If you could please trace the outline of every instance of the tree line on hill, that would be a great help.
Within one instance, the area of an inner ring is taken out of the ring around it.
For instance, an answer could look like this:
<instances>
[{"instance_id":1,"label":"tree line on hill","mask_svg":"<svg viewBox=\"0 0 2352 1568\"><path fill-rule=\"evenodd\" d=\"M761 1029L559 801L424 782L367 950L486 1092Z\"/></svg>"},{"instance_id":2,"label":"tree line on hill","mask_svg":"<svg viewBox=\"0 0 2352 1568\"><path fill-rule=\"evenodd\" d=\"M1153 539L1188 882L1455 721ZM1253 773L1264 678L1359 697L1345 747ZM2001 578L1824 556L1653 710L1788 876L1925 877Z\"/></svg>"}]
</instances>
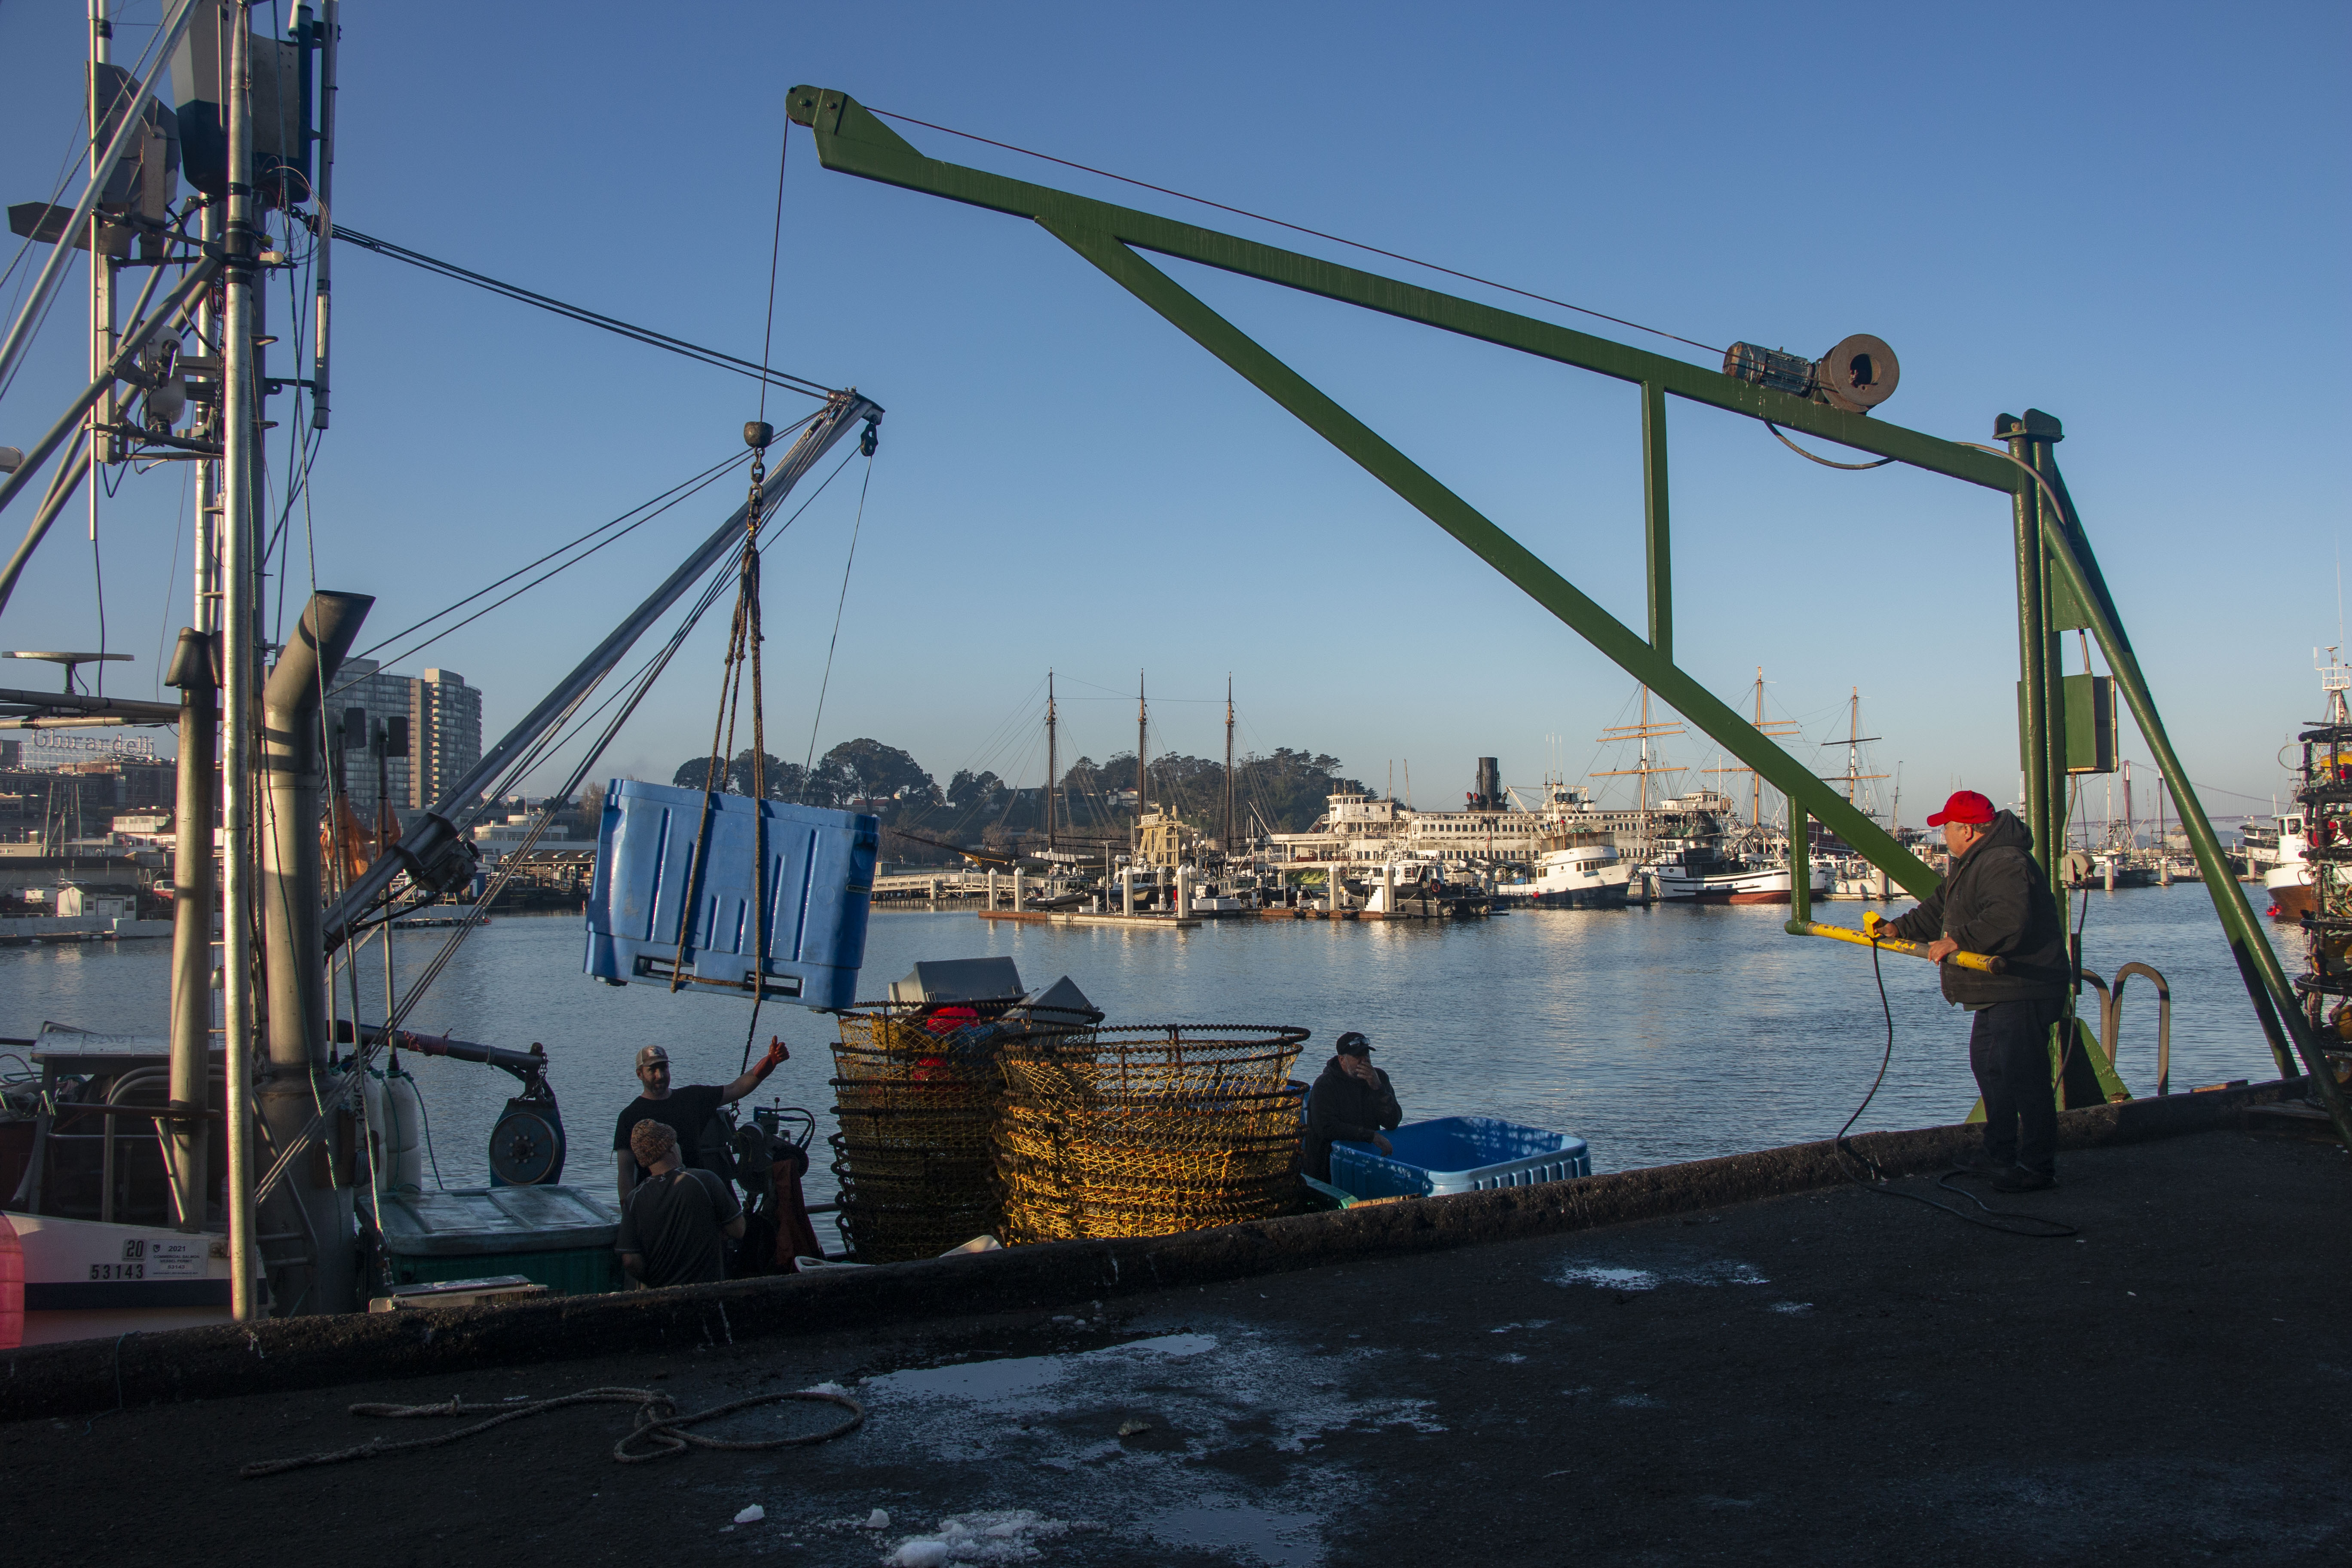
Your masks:
<instances>
[{"instance_id":1,"label":"tree line on hill","mask_svg":"<svg viewBox=\"0 0 2352 1568\"><path fill-rule=\"evenodd\" d=\"M757 758L761 795L769 799L872 813L887 827L922 836L919 840L888 835L884 858L917 861L947 858L951 851L922 842L1003 848L1033 844L1044 837L1047 791L1035 786L1015 787L990 771L958 770L943 787L908 752L866 737L839 743L809 766L766 755ZM1234 784L1236 837L1303 830L1324 813L1328 795L1367 792L1362 782L1340 775L1341 760L1328 754L1279 748L1236 760ZM1131 750L1098 763L1083 755L1063 771L1053 806L1057 837L1124 842L1136 818L1136 758ZM1147 772L1150 804L1212 837L1223 832L1225 787L1223 762L1170 753L1151 759ZM748 747L715 771L708 756L692 758L675 770L673 784L704 789L716 771L722 790L752 795L755 755Z\"/></svg>"}]
</instances>

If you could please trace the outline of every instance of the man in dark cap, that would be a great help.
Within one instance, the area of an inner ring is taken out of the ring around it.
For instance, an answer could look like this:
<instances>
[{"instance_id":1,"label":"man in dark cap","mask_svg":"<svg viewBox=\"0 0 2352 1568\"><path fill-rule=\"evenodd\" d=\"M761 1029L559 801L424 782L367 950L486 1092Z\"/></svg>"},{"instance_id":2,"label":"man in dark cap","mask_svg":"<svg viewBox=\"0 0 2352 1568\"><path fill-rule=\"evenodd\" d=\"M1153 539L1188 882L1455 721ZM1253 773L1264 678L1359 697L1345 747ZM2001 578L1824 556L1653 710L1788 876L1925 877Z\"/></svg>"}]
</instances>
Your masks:
<instances>
[{"instance_id":1,"label":"man in dark cap","mask_svg":"<svg viewBox=\"0 0 2352 1568\"><path fill-rule=\"evenodd\" d=\"M723 1280L726 1277L725 1241L743 1237L747 1222L730 1187L713 1173L681 1165L676 1131L665 1123L648 1119L638 1122L631 1131L632 1152L649 1174L625 1199L614 1245L625 1273L649 1288Z\"/></svg>"},{"instance_id":2,"label":"man in dark cap","mask_svg":"<svg viewBox=\"0 0 2352 1568\"><path fill-rule=\"evenodd\" d=\"M1370 1046L1363 1034L1350 1031L1339 1037L1334 1055L1311 1089L1308 1100L1304 1166L1307 1174L1327 1183L1330 1178L1330 1148L1334 1141L1370 1142L1385 1156L1393 1148L1381 1132L1400 1126L1402 1114L1387 1074L1370 1064Z\"/></svg>"},{"instance_id":3,"label":"man in dark cap","mask_svg":"<svg viewBox=\"0 0 2352 1568\"><path fill-rule=\"evenodd\" d=\"M631 1131L643 1121L657 1119L672 1128L684 1166L710 1170L724 1180L729 1173L719 1164L726 1150L702 1148L703 1133L720 1107L746 1097L761 1085L790 1054L780 1038L772 1038L770 1051L737 1079L725 1085L671 1086L669 1053L660 1045L645 1045L636 1054L635 1069L643 1092L619 1113L614 1142L619 1197L625 1201L635 1185L648 1175L648 1170L632 1150Z\"/></svg>"},{"instance_id":4,"label":"man in dark cap","mask_svg":"<svg viewBox=\"0 0 2352 1568\"><path fill-rule=\"evenodd\" d=\"M1906 940L1928 942L1927 956L1939 964L1945 999L1971 1011L1970 1059L1986 1112L1982 1154L1961 1163L2002 1192L2035 1191L2053 1186L2056 1114L2051 1053L2052 1030L2063 1015L2071 981L2065 924L2041 868L2032 857L2032 836L2020 820L1975 791L1956 792L1927 825L1943 828L1951 869L1937 891L1898 920L1875 929ZM2002 958L2003 973L1990 973L1944 962L1962 951Z\"/></svg>"}]
</instances>

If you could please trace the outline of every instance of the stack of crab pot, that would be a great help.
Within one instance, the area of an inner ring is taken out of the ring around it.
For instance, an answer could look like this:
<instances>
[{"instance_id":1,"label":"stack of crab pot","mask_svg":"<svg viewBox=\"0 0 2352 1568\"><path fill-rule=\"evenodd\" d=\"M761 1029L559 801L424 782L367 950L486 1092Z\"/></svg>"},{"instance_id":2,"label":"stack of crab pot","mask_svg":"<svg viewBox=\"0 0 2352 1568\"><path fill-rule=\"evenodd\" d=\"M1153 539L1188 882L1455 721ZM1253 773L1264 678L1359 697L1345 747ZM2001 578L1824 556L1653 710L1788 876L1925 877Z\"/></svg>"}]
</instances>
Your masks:
<instances>
[{"instance_id":1,"label":"stack of crab pot","mask_svg":"<svg viewBox=\"0 0 2352 1568\"><path fill-rule=\"evenodd\" d=\"M1293 1210L1300 1201L1300 1101L1288 1079L1307 1030L1259 1026L1150 1026L1095 1029L1082 1037L1034 1037L1008 1042L1000 1053L1004 1088L997 1145L1008 1244L1156 1235L1267 1218Z\"/></svg>"},{"instance_id":2,"label":"stack of crab pot","mask_svg":"<svg viewBox=\"0 0 2352 1568\"><path fill-rule=\"evenodd\" d=\"M998 1054L1011 1044L1066 1040L1085 1035L1083 1026L1035 1020L1020 1007L936 1008L876 1004L842 1015L835 1054L837 1131L832 1137L844 1234L857 1262L887 1263L937 1256L982 1236L1003 1236L1003 1212L993 1157L1003 1089Z\"/></svg>"}]
</instances>

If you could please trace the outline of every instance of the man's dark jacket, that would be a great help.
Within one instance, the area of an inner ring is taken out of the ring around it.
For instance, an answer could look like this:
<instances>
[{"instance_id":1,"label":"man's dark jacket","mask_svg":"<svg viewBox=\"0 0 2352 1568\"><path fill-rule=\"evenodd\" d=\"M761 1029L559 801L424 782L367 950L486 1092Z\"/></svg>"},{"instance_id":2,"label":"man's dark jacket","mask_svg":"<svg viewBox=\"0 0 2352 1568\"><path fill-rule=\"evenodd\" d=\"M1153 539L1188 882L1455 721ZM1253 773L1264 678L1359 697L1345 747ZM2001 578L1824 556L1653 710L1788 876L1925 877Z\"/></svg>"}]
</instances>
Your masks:
<instances>
[{"instance_id":1,"label":"man's dark jacket","mask_svg":"<svg viewBox=\"0 0 2352 1568\"><path fill-rule=\"evenodd\" d=\"M2068 979L2064 921L2041 868L2032 858L2032 834L2011 812L2001 811L1984 837L1958 859L1937 891L1890 926L1893 935L1922 942L1948 935L1963 950L2004 958L2007 972L1996 975L1947 963L1940 966L1943 995L1951 1003L1975 1007L2008 1001L2056 999L2066 994Z\"/></svg>"},{"instance_id":2,"label":"man's dark jacket","mask_svg":"<svg viewBox=\"0 0 2352 1568\"><path fill-rule=\"evenodd\" d=\"M1308 1101L1304 1165L1307 1175L1328 1182L1330 1146L1334 1141L1370 1142L1377 1131L1397 1128L1402 1114L1386 1072L1374 1068L1379 1083L1377 1089L1350 1075L1335 1055L1313 1086Z\"/></svg>"}]
</instances>

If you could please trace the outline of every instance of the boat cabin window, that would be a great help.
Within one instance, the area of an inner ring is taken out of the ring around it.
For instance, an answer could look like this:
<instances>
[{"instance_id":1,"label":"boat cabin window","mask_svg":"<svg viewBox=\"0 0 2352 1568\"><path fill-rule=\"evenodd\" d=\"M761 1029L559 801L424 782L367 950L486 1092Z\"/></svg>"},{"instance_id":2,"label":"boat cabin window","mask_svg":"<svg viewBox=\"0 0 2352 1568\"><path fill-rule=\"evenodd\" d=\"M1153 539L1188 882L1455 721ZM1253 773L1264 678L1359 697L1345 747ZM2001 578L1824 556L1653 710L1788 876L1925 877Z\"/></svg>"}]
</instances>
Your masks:
<instances>
[{"instance_id":1,"label":"boat cabin window","mask_svg":"<svg viewBox=\"0 0 2352 1568\"><path fill-rule=\"evenodd\" d=\"M2284 820L2283 832L2300 835L2304 830L2303 819L2298 816L2291 816Z\"/></svg>"}]
</instances>

